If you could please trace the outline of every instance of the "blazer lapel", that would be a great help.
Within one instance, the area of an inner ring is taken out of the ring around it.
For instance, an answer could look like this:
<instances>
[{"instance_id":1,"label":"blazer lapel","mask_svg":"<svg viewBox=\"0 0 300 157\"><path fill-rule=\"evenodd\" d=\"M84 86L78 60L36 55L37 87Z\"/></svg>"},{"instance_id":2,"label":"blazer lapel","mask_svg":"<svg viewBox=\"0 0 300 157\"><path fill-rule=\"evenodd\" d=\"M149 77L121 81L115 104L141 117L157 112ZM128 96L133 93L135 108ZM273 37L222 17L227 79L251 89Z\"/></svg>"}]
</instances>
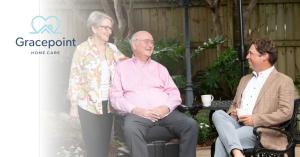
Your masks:
<instances>
[{"instance_id":1,"label":"blazer lapel","mask_svg":"<svg viewBox=\"0 0 300 157\"><path fill-rule=\"evenodd\" d=\"M269 77L268 77L261 90L260 91L260 92L256 101L255 106L253 110L254 111L257 106L262 98L264 94L268 89L274 80L275 78L276 80L276 75L278 72L275 68L271 73Z\"/></svg>"},{"instance_id":2,"label":"blazer lapel","mask_svg":"<svg viewBox=\"0 0 300 157\"><path fill-rule=\"evenodd\" d=\"M237 100L237 107L240 107L241 103L242 95L244 91L244 90L246 87L248 83L251 79L253 76L252 74L248 74L244 80L241 84L241 88L238 88L241 90L237 91L240 93L237 93L239 96Z\"/></svg>"},{"instance_id":3,"label":"blazer lapel","mask_svg":"<svg viewBox=\"0 0 300 157\"><path fill-rule=\"evenodd\" d=\"M251 75L247 75L249 76L247 77L242 85L242 87L241 90L242 88L241 94L242 94L246 87L249 81L252 79L253 75L254 74L249 74Z\"/></svg>"}]
</instances>

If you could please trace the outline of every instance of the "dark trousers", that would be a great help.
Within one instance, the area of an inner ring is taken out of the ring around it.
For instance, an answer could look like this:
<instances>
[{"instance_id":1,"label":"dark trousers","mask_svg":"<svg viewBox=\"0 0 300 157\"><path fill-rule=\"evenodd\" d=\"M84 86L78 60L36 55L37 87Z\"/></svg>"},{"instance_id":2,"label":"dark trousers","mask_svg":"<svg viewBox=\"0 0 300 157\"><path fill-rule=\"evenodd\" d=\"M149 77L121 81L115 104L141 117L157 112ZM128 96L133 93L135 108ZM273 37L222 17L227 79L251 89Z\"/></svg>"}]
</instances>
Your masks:
<instances>
[{"instance_id":1,"label":"dark trousers","mask_svg":"<svg viewBox=\"0 0 300 157\"><path fill-rule=\"evenodd\" d=\"M79 117L81 125L83 138L85 143L87 155L87 157L107 157L108 153L111 136L112 123L113 119L112 114L96 115L85 110L83 110L80 106L79 109Z\"/></svg>"},{"instance_id":2,"label":"dark trousers","mask_svg":"<svg viewBox=\"0 0 300 157\"><path fill-rule=\"evenodd\" d=\"M145 137L149 128L155 125L166 127L173 134L180 139L180 150L179 157L196 157L196 148L198 133L198 125L196 121L182 113L175 110L167 116L157 122L153 122L147 119L140 117L136 115L132 114L127 115L124 120L124 132L125 140L127 145L131 151L132 157L149 157L147 146L147 143Z\"/></svg>"}]
</instances>

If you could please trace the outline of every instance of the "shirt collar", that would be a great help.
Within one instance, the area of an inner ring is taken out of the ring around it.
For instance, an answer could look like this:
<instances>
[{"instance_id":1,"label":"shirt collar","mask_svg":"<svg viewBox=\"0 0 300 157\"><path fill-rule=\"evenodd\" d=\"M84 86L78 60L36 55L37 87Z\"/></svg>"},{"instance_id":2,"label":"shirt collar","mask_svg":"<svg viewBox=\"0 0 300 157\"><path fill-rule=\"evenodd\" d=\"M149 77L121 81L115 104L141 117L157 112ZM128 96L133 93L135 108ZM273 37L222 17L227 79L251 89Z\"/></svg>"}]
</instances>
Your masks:
<instances>
[{"instance_id":1,"label":"shirt collar","mask_svg":"<svg viewBox=\"0 0 300 157\"><path fill-rule=\"evenodd\" d=\"M97 52L98 50L95 44L92 36L88 37L88 38L87 42L88 40L88 44L94 52ZM109 46L107 44L107 42L105 46Z\"/></svg>"},{"instance_id":2,"label":"shirt collar","mask_svg":"<svg viewBox=\"0 0 300 157\"><path fill-rule=\"evenodd\" d=\"M140 61L133 55L132 54L132 59L135 64L142 64L141 61ZM149 64L153 61L152 60L150 57L145 64Z\"/></svg>"},{"instance_id":3,"label":"shirt collar","mask_svg":"<svg viewBox=\"0 0 300 157\"><path fill-rule=\"evenodd\" d=\"M273 71L274 67L274 66L271 67L265 70L258 73L257 73L254 71L252 72L253 76L258 77L263 76L261 77L268 76L269 76L272 71Z\"/></svg>"},{"instance_id":4,"label":"shirt collar","mask_svg":"<svg viewBox=\"0 0 300 157\"><path fill-rule=\"evenodd\" d=\"M98 50L97 49L93 41L93 37L88 37L88 41L87 39L88 43L89 47L90 47L94 50Z\"/></svg>"}]
</instances>

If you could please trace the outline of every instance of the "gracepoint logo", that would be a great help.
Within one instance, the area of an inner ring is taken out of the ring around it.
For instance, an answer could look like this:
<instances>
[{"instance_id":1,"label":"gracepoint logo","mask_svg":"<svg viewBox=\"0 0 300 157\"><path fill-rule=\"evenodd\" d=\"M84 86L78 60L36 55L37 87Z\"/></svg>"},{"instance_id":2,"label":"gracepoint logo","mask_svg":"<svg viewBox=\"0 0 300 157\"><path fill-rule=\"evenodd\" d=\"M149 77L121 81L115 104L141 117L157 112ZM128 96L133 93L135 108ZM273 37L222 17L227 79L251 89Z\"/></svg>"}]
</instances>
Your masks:
<instances>
[{"instance_id":1,"label":"gracepoint logo","mask_svg":"<svg viewBox=\"0 0 300 157\"><path fill-rule=\"evenodd\" d=\"M74 38L70 39L65 38L67 37L57 36L62 34L59 30L61 23L60 19L56 16L49 16L45 17L41 16L35 16L32 20L31 22L32 32L30 32L32 38L39 38L37 39L24 39L24 37L17 37L15 41L16 45L20 47L27 47L38 48L38 50L31 50L31 54L60 54L59 48L66 47L75 47L76 45L76 41ZM46 34L44 33L51 35L51 39L40 39L40 34ZM40 49L42 47L45 49ZM38 34L39 36L35 36Z\"/></svg>"},{"instance_id":2,"label":"gracepoint logo","mask_svg":"<svg viewBox=\"0 0 300 157\"><path fill-rule=\"evenodd\" d=\"M45 32L52 34L61 34L58 32L60 25L60 19L58 17L54 16L42 17L44 16L35 16L32 20L31 25L34 32L31 32L31 34L43 34Z\"/></svg>"}]
</instances>

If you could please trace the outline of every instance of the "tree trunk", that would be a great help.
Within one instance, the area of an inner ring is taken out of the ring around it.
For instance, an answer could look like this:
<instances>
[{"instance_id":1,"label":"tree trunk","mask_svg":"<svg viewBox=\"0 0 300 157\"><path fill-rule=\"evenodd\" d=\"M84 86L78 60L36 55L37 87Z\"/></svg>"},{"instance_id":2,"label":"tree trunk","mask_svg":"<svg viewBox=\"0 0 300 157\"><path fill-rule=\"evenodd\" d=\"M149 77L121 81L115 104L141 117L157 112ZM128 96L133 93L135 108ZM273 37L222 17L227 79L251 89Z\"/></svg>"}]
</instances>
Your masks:
<instances>
[{"instance_id":1,"label":"tree trunk","mask_svg":"<svg viewBox=\"0 0 300 157\"><path fill-rule=\"evenodd\" d=\"M253 11L255 6L256 6L257 2L257 0L251 0L248 5L246 10L243 15L244 23L244 24L246 27L248 22L249 24L249 18L251 15ZM248 41L248 33L246 29L244 31L244 37L245 41Z\"/></svg>"},{"instance_id":2,"label":"tree trunk","mask_svg":"<svg viewBox=\"0 0 300 157\"><path fill-rule=\"evenodd\" d=\"M133 0L127 0L129 1L121 0L100 0L103 11L112 17L115 23L113 27L114 37L113 36L114 40L115 43L119 41L124 39L125 37L129 37L133 32L132 20ZM129 2L127 9L126 7L126 2Z\"/></svg>"},{"instance_id":3,"label":"tree trunk","mask_svg":"<svg viewBox=\"0 0 300 157\"><path fill-rule=\"evenodd\" d=\"M219 8L217 9L212 10L212 15L213 19L214 29L216 36L220 36L223 35L222 26L221 22L220 21Z\"/></svg>"},{"instance_id":4,"label":"tree trunk","mask_svg":"<svg viewBox=\"0 0 300 157\"><path fill-rule=\"evenodd\" d=\"M107 14L112 17L115 23L116 23L118 22L116 17L115 14L115 13L112 1L110 0L100 0L100 1L102 8L106 14Z\"/></svg>"},{"instance_id":5,"label":"tree trunk","mask_svg":"<svg viewBox=\"0 0 300 157\"><path fill-rule=\"evenodd\" d=\"M134 29L132 22L133 12L132 13L133 9L133 0L130 0L129 3L129 5L127 9L127 18L128 16L127 20L128 26L128 31L126 37L129 38L130 38L133 33Z\"/></svg>"},{"instance_id":6,"label":"tree trunk","mask_svg":"<svg viewBox=\"0 0 300 157\"><path fill-rule=\"evenodd\" d=\"M247 23L249 18L253 11L255 6L256 6L257 2L257 0L251 0L248 5L246 11L245 10L243 17L244 17L245 25Z\"/></svg>"},{"instance_id":7,"label":"tree trunk","mask_svg":"<svg viewBox=\"0 0 300 157\"><path fill-rule=\"evenodd\" d=\"M248 5L244 12L243 13L244 32L244 39L247 43L247 41L249 42L248 36L249 36L248 34L247 27L246 27L249 22L249 19L257 3L257 0L250 0ZM235 4L236 12L238 10L237 1L238 0L233 1L235 2ZM237 22L238 20L238 15L236 15L237 20L236 18Z\"/></svg>"},{"instance_id":8,"label":"tree trunk","mask_svg":"<svg viewBox=\"0 0 300 157\"><path fill-rule=\"evenodd\" d=\"M113 35L114 42L119 39L121 35L120 36L119 22L117 17L115 8L114 1L110 0L100 0L102 8L106 14L107 14L112 17L114 21L113 31L114 37Z\"/></svg>"},{"instance_id":9,"label":"tree trunk","mask_svg":"<svg viewBox=\"0 0 300 157\"><path fill-rule=\"evenodd\" d=\"M124 36L126 29L127 23L126 19L124 15L127 13L122 11L125 9L123 8L124 6L122 2L125 2L122 0L114 0L114 8L117 19L118 29L115 40L115 42L123 39L124 37Z\"/></svg>"},{"instance_id":10,"label":"tree trunk","mask_svg":"<svg viewBox=\"0 0 300 157\"><path fill-rule=\"evenodd\" d=\"M220 11L219 13L220 7L220 2L221 4L220 0L206 0L207 4L208 4L210 9L212 13L213 24L214 26L214 31L216 36L223 36L222 25L220 19ZM218 53L222 51L223 47L222 49L222 44L218 45L217 46L217 51Z\"/></svg>"}]
</instances>

